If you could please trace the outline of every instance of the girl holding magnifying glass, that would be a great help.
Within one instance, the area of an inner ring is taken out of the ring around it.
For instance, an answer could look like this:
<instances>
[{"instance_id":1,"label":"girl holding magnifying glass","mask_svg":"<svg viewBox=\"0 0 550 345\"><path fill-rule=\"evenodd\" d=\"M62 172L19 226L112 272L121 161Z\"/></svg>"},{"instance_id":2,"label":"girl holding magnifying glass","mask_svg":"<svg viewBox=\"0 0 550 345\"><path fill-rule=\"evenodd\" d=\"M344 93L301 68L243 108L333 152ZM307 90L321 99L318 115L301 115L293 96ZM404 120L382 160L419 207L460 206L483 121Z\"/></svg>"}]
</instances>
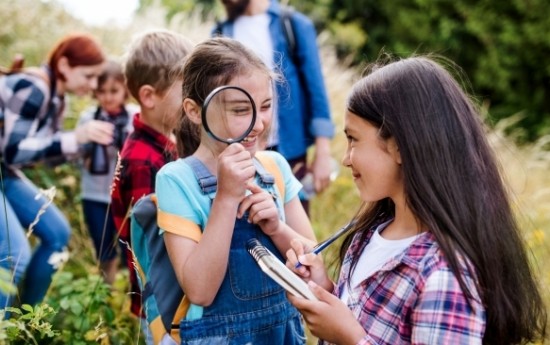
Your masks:
<instances>
[{"instance_id":1,"label":"girl holding magnifying glass","mask_svg":"<svg viewBox=\"0 0 550 345\"><path fill-rule=\"evenodd\" d=\"M190 306L180 324L181 344L302 344L306 342L299 312L287 302L285 291L261 271L247 251L245 243L251 238L256 238L282 259L292 238L315 242L313 230L297 196L301 186L294 176L288 164L280 154L270 151L261 153L276 163L284 181L284 196L275 185L272 177L254 156L264 148L273 113L273 74L255 54L236 41L228 38L214 38L197 45L183 66L183 103L182 122L177 134L181 157L188 157L166 164L157 175L156 188L159 209L158 224L165 232L166 247L178 279ZM232 86L226 93L213 95L212 91L224 85ZM250 117L252 108L256 116Z\"/></svg>"}]
</instances>

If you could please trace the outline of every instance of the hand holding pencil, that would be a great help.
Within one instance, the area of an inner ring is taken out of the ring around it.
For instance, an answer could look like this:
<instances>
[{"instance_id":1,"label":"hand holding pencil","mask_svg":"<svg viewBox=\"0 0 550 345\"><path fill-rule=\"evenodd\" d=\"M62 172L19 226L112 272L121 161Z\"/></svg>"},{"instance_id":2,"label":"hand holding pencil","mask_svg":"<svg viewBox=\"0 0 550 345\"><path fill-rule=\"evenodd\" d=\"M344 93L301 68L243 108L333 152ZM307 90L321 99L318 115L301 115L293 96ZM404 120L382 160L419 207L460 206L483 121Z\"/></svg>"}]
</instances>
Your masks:
<instances>
[{"instance_id":1,"label":"hand holding pencil","mask_svg":"<svg viewBox=\"0 0 550 345\"><path fill-rule=\"evenodd\" d=\"M316 255L326 248L341 236L349 230L352 224L351 222L350 222L324 241L321 242L316 245L313 249L311 253L315 254ZM299 268L302 264L298 261L295 265L295 268Z\"/></svg>"},{"instance_id":2,"label":"hand holding pencil","mask_svg":"<svg viewBox=\"0 0 550 345\"><path fill-rule=\"evenodd\" d=\"M312 281L319 285L328 291L332 291L333 287L333 283L327 273L321 256L317 256L317 254L326 248L345 233L351 228L351 224L347 224L326 240L320 243L313 248L309 247L299 239L295 239L291 241L291 249L286 252L287 262L287 266L307 282ZM313 256L307 254L309 254L316 254ZM298 259L301 258L302 262ZM305 258L302 256L308 256Z\"/></svg>"}]
</instances>

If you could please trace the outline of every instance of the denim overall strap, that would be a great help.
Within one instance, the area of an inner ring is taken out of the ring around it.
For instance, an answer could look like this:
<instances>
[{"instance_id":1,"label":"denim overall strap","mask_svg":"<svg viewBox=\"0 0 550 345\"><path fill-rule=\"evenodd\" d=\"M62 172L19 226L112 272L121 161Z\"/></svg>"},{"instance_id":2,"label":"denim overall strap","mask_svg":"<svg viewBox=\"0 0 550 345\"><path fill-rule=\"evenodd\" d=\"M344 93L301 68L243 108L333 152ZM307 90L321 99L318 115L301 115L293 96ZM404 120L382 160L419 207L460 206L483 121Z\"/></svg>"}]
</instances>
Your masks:
<instances>
[{"instance_id":1,"label":"denim overall strap","mask_svg":"<svg viewBox=\"0 0 550 345\"><path fill-rule=\"evenodd\" d=\"M286 299L285 290L263 273L253 258L246 250L246 242L251 238L256 238L283 261L283 257L269 237L265 235L259 226L248 222L248 211L242 218L236 219L232 236L227 270L217 294L211 305L203 308L202 318L195 320L181 320L180 327L181 344L197 345L216 344L230 345L253 344L305 344L304 331L299 313ZM216 179L200 161L192 156L185 159L193 170L203 192L212 196L216 190ZM262 188L274 193L274 178L254 159L257 173L257 181Z\"/></svg>"},{"instance_id":2,"label":"denim overall strap","mask_svg":"<svg viewBox=\"0 0 550 345\"><path fill-rule=\"evenodd\" d=\"M206 195L213 197L217 189L217 179L199 159L193 156L189 156L184 159L189 165L192 169L201 188L202 192Z\"/></svg>"},{"instance_id":3,"label":"denim overall strap","mask_svg":"<svg viewBox=\"0 0 550 345\"><path fill-rule=\"evenodd\" d=\"M204 194L209 194L216 190L217 183L217 179L207 168L199 159L193 156L189 156L184 159L190 166L193 170L199 184ZM269 173L265 169L257 159L253 159L256 171L259 176L260 180L265 186L269 185L273 185L274 181L274 177Z\"/></svg>"}]
</instances>

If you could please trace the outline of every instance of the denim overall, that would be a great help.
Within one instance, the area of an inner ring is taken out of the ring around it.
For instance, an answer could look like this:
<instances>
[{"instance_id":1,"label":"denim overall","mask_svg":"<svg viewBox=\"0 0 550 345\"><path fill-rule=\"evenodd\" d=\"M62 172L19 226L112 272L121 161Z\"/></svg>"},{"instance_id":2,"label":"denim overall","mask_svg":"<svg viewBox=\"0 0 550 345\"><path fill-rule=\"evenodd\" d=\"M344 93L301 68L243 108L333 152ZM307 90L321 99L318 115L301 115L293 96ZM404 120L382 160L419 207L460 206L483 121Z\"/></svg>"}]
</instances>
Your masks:
<instances>
[{"instance_id":1,"label":"denim overall","mask_svg":"<svg viewBox=\"0 0 550 345\"><path fill-rule=\"evenodd\" d=\"M265 246L282 260L282 257L269 237L263 233L259 226L247 222L248 215L246 214L240 219L236 219L230 250L228 268L221 286L212 304L204 308L202 318L197 320L181 320L180 327L181 344L198 345L215 344L231 345L252 344L262 345L267 344L282 345L305 344L306 340L300 314L288 301L284 290L261 270L251 255L247 252L246 243L250 238L256 238ZM213 200L217 186L217 180L199 160L191 156L185 160L193 169L203 193ZM275 193L273 176L267 173L256 159L255 164L259 185L267 191ZM277 200L279 212L281 212L282 201Z\"/></svg>"}]
</instances>

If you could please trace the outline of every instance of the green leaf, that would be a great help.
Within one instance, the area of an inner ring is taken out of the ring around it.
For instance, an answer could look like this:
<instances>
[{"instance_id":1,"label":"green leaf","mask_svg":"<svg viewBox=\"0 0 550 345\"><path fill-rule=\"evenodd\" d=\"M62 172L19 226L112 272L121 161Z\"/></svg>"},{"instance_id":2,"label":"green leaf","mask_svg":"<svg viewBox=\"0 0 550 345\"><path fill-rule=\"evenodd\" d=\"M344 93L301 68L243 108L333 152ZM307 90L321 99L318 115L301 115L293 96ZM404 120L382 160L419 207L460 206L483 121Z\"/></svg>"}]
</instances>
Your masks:
<instances>
[{"instance_id":1,"label":"green leaf","mask_svg":"<svg viewBox=\"0 0 550 345\"><path fill-rule=\"evenodd\" d=\"M79 316L81 315L84 308L83 307L78 301L73 301L70 306L70 310L76 315Z\"/></svg>"},{"instance_id":2,"label":"green leaf","mask_svg":"<svg viewBox=\"0 0 550 345\"><path fill-rule=\"evenodd\" d=\"M60 307L64 310L68 310L71 304L70 300L67 298L62 298L60 302Z\"/></svg>"},{"instance_id":3,"label":"green leaf","mask_svg":"<svg viewBox=\"0 0 550 345\"><path fill-rule=\"evenodd\" d=\"M21 309L26 310L24 311L31 312L31 314L34 310L32 306L28 304L23 304L21 307Z\"/></svg>"}]
</instances>

